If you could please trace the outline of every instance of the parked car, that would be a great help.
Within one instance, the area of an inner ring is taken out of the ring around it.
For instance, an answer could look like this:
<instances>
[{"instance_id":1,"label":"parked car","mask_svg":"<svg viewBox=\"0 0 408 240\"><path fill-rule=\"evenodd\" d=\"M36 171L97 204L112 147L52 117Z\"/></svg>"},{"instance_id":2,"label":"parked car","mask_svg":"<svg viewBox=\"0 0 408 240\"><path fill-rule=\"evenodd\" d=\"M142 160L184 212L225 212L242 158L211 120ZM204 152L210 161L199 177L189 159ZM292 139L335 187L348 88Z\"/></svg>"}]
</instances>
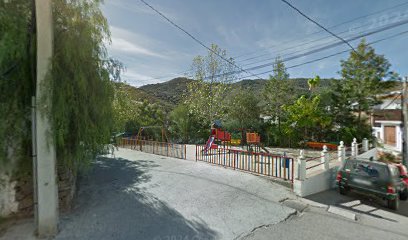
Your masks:
<instances>
[{"instance_id":1,"label":"parked car","mask_svg":"<svg viewBox=\"0 0 408 240\"><path fill-rule=\"evenodd\" d=\"M405 186L405 189L402 190L400 194L400 199L403 200L407 200L408 198L408 172L406 166L405 166L402 164L396 164L395 166L398 168L400 177L402 180Z\"/></svg>"},{"instance_id":2,"label":"parked car","mask_svg":"<svg viewBox=\"0 0 408 240\"><path fill-rule=\"evenodd\" d=\"M339 192L344 195L349 191L354 191L381 198L387 201L387 204L390 209L397 210L399 206L399 200L405 188L405 184L400 175L398 168L394 165L378 162L355 159L348 159L339 170L337 174L336 180Z\"/></svg>"}]
</instances>

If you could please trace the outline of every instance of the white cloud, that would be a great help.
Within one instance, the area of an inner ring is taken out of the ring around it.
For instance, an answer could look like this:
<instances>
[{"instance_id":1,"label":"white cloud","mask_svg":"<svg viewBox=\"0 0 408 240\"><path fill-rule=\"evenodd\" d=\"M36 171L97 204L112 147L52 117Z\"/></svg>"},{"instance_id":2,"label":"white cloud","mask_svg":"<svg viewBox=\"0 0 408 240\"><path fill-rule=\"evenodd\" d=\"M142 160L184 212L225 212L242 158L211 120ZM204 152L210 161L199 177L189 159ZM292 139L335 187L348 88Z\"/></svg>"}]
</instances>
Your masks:
<instances>
[{"instance_id":1,"label":"white cloud","mask_svg":"<svg viewBox=\"0 0 408 240\"><path fill-rule=\"evenodd\" d=\"M145 82L149 81L149 79L152 79L152 76L149 76L141 74L133 70L127 70L121 74L123 75L121 76L124 81L133 86L137 87L141 86L145 84Z\"/></svg>"},{"instance_id":2,"label":"white cloud","mask_svg":"<svg viewBox=\"0 0 408 240\"><path fill-rule=\"evenodd\" d=\"M117 37L112 37L112 45L108 48L113 51L117 51L125 53L134 54L139 54L154 57L165 58L169 58L166 56L151 50L147 48L131 42L123 38Z\"/></svg>"},{"instance_id":3,"label":"white cloud","mask_svg":"<svg viewBox=\"0 0 408 240\"><path fill-rule=\"evenodd\" d=\"M161 45L157 41L146 36L141 35L119 27L112 26L110 27L112 38L112 45L108 47L110 50L123 53L142 55L153 57L157 57L167 59L168 57L157 51L152 50L153 47Z\"/></svg>"},{"instance_id":4,"label":"white cloud","mask_svg":"<svg viewBox=\"0 0 408 240\"><path fill-rule=\"evenodd\" d=\"M237 34L236 30L229 28L225 28L224 26L220 25L216 27L216 31L223 37L227 44L232 45L239 45L241 42L241 37Z\"/></svg>"}]
</instances>

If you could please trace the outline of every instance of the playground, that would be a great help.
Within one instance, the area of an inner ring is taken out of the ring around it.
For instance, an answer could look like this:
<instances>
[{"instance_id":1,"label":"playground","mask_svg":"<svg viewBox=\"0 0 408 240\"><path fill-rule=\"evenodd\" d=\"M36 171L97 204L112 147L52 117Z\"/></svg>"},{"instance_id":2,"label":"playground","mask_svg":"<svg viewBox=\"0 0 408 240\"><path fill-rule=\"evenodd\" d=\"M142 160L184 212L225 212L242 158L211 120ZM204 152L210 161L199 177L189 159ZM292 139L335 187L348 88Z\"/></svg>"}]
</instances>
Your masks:
<instances>
[{"instance_id":1,"label":"playground","mask_svg":"<svg viewBox=\"0 0 408 240\"><path fill-rule=\"evenodd\" d=\"M211 125L208 138L205 144L188 145L186 144L178 144L169 142L168 134L165 127L155 126L145 126L140 128L137 135L120 139L118 146L140 151L164 156L205 162L214 165L273 178L282 181L292 188L297 172L297 165L296 161L299 156L301 149L285 148L273 148L267 147L262 143L261 134L247 129L238 129L239 132L232 133L222 128L221 123L218 120ZM337 145L328 143L307 142L308 149L303 151L305 159L307 157L307 166L309 172L320 171L317 167L321 165L321 150L320 146L326 145L330 159L335 164L337 157Z\"/></svg>"}]
</instances>

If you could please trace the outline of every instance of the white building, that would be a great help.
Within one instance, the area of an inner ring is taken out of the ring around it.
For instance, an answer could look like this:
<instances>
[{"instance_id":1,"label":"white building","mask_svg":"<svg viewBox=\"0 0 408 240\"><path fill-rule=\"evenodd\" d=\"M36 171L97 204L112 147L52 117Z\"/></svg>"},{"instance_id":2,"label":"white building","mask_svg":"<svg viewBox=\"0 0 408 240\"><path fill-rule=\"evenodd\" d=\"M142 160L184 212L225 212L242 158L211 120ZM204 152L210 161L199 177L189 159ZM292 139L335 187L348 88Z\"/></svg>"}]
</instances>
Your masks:
<instances>
[{"instance_id":1,"label":"white building","mask_svg":"<svg viewBox=\"0 0 408 240\"><path fill-rule=\"evenodd\" d=\"M401 152L402 150L402 141L403 137L402 132L402 121L401 98L401 92L398 91L383 95L379 98L384 102L374 107L371 119L371 123L373 127L373 134L380 142L384 144L384 148Z\"/></svg>"}]
</instances>

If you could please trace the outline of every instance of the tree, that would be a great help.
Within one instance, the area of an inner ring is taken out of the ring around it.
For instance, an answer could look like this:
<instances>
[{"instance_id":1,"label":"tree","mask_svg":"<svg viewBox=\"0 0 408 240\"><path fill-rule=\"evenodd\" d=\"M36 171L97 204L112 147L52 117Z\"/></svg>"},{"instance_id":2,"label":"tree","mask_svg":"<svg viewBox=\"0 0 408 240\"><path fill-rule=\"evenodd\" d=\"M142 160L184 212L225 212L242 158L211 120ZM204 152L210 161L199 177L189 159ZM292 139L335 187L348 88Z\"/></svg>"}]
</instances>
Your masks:
<instances>
[{"instance_id":1,"label":"tree","mask_svg":"<svg viewBox=\"0 0 408 240\"><path fill-rule=\"evenodd\" d=\"M208 126L216 119L222 119L225 115L226 109L226 105L224 100L230 83L236 78L235 69L232 58L228 58L226 51L221 49L216 45L212 43L211 49L206 56L198 56L194 58L192 65L192 69L194 81L188 84L188 91L184 102L201 123ZM219 55L228 60L228 62L219 57Z\"/></svg>"},{"instance_id":2,"label":"tree","mask_svg":"<svg viewBox=\"0 0 408 240\"><path fill-rule=\"evenodd\" d=\"M280 144L282 143L282 139L281 122L284 121L286 116L282 106L291 102L296 98L293 93L294 88L292 83L289 80L289 75L283 62L280 58L276 58L273 67L273 74L269 78L264 90L263 95L265 100L264 107L264 113L269 116L272 120L272 126L271 131L274 136L275 140L274 142Z\"/></svg>"},{"instance_id":3,"label":"tree","mask_svg":"<svg viewBox=\"0 0 408 240\"><path fill-rule=\"evenodd\" d=\"M116 83L114 89L113 111L114 119L114 125L113 130L118 133L123 131L130 132L135 132L140 128L140 124L137 117L140 113L139 106L140 103L136 102L130 95L130 94L127 90L126 85L122 83Z\"/></svg>"},{"instance_id":4,"label":"tree","mask_svg":"<svg viewBox=\"0 0 408 240\"><path fill-rule=\"evenodd\" d=\"M298 140L303 140L307 139L314 140L320 140L324 137L323 130L331 128L331 118L327 112L321 107L320 102L320 96L316 96L311 98L307 98L304 96L300 96L293 104L284 106L283 108L287 113L288 116L285 122L285 133L293 137Z\"/></svg>"},{"instance_id":5,"label":"tree","mask_svg":"<svg viewBox=\"0 0 408 240\"><path fill-rule=\"evenodd\" d=\"M200 139L200 127L193 115L190 112L188 108L185 104L179 104L170 114L170 130L172 138L176 140L176 141L180 141L184 143L188 143L195 140ZM205 137L209 137L207 133Z\"/></svg>"},{"instance_id":6,"label":"tree","mask_svg":"<svg viewBox=\"0 0 408 240\"><path fill-rule=\"evenodd\" d=\"M314 78L312 78L308 80L309 91L311 91L315 89L320 83L321 80L319 76L318 75Z\"/></svg>"},{"instance_id":7,"label":"tree","mask_svg":"<svg viewBox=\"0 0 408 240\"><path fill-rule=\"evenodd\" d=\"M237 129L255 128L259 126L260 119L260 115L261 111L259 105L259 100L254 92L247 90L249 89L238 88L233 91L228 100L228 108L225 125L229 126L230 130Z\"/></svg>"},{"instance_id":8,"label":"tree","mask_svg":"<svg viewBox=\"0 0 408 240\"><path fill-rule=\"evenodd\" d=\"M357 106L354 110L357 114L359 123L361 123L361 118L362 112L369 112L373 106L379 103L376 95L383 92L394 84L388 80L395 80L398 76L394 73L390 71L391 64L389 62L383 55L376 54L374 49L366 43L364 38L360 43L355 51L350 52L349 59L341 61L341 71L342 81L338 83L341 84L342 93L346 94L348 97L349 104L354 104Z\"/></svg>"},{"instance_id":9,"label":"tree","mask_svg":"<svg viewBox=\"0 0 408 240\"><path fill-rule=\"evenodd\" d=\"M107 22L100 9L101 1L55 0L53 4L54 32L54 55L52 61L52 71L47 80L44 89L52 94L52 107L48 108L44 103L39 110L50 116L52 127L51 137L55 140L58 162L76 169L86 164L98 154L106 151L106 143L109 142L113 126L113 111L112 104L114 96L112 81L118 79L122 67L120 63L109 58L104 44L111 41ZM7 120L1 121L0 134L6 133L7 138L23 139L19 141L20 158L30 157L31 147L30 127L31 123L30 113L31 97L35 92L35 29L33 8L32 1L15 0L15 1L0 1L0 69L1 83L0 94L2 98L0 110ZM8 155L4 153L9 147L4 142L0 142L0 149L2 158ZM18 127L13 130L11 123Z\"/></svg>"}]
</instances>

